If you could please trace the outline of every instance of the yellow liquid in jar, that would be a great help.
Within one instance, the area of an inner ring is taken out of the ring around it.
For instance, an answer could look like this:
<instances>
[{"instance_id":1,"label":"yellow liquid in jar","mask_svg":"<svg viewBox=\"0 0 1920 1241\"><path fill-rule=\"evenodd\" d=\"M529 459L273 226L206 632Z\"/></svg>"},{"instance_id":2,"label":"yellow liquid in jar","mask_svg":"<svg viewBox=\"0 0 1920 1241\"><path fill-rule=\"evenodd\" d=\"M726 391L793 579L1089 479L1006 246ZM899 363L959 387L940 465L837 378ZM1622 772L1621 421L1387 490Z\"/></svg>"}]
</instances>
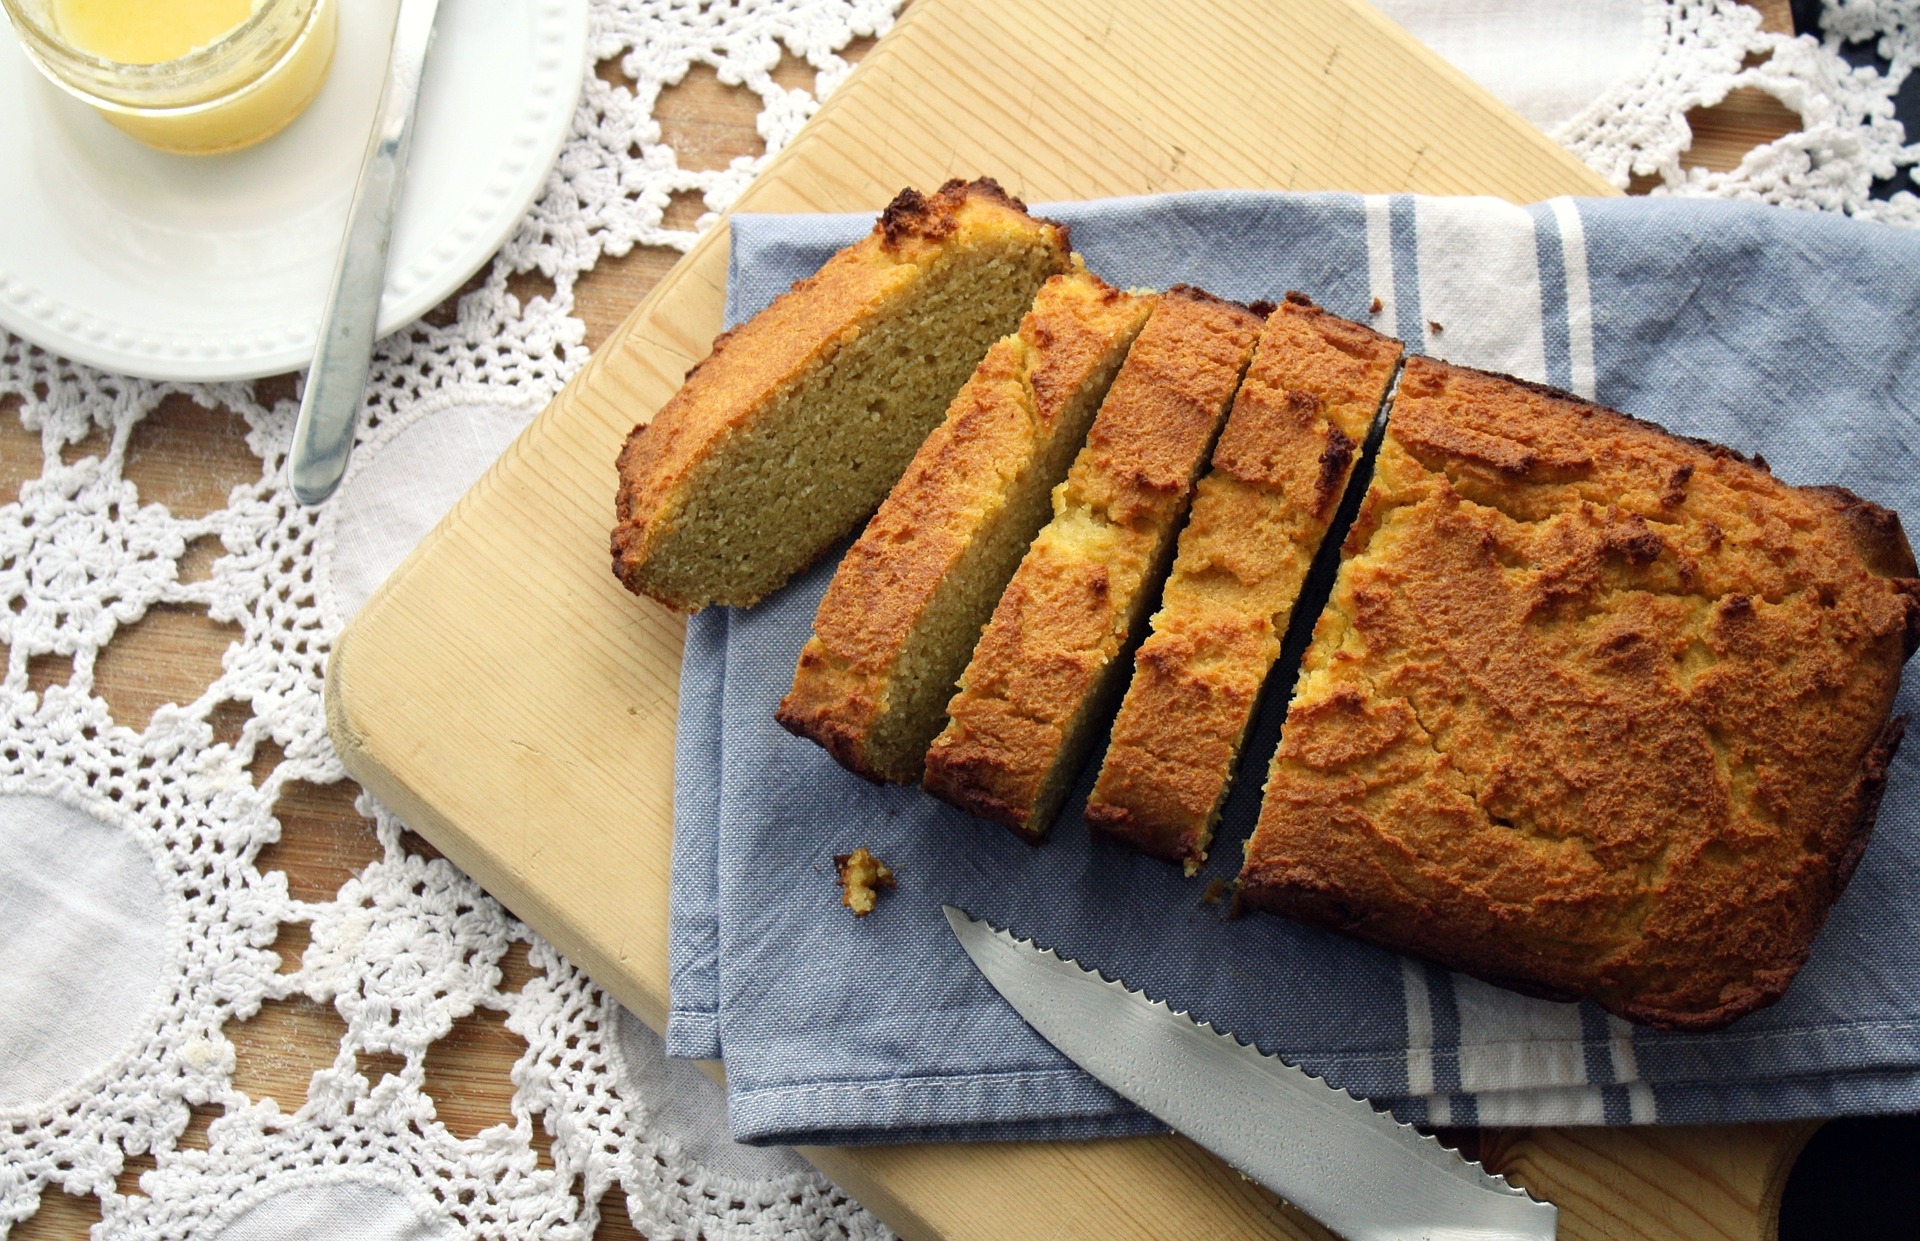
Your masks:
<instances>
[{"instance_id":1,"label":"yellow liquid in jar","mask_svg":"<svg viewBox=\"0 0 1920 1241\"><path fill-rule=\"evenodd\" d=\"M317 95L329 71L336 43L336 0L316 0L303 24L291 30L287 45L270 67L246 77L237 67L204 102L180 107L136 108L96 102L94 106L113 125L149 146L180 154L215 154L239 149L267 139L293 121ZM254 0L51 0L61 34L78 48L123 64L160 64L217 43L252 16Z\"/></svg>"},{"instance_id":2,"label":"yellow liquid in jar","mask_svg":"<svg viewBox=\"0 0 1920 1241\"><path fill-rule=\"evenodd\" d=\"M251 16L252 0L53 0L51 7L54 22L61 36L78 49L118 63L146 65L174 59L217 41Z\"/></svg>"}]
</instances>

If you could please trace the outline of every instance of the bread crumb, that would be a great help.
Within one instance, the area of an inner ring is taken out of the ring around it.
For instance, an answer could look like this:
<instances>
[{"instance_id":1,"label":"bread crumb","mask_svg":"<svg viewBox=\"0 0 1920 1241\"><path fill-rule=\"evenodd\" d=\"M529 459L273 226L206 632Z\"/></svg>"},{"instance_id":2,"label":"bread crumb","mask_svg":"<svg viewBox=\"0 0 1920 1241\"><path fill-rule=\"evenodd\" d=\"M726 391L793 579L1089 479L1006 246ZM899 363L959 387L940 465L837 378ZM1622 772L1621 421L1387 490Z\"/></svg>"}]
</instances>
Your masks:
<instances>
[{"instance_id":1,"label":"bread crumb","mask_svg":"<svg viewBox=\"0 0 1920 1241\"><path fill-rule=\"evenodd\" d=\"M1221 903L1231 887L1230 881L1221 877L1216 877L1208 885L1202 897L1203 902L1208 904L1217 905Z\"/></svg>"},{"instance_id":2,"label":"bread crumb","mask_svg":"<svg viewBox=\"0 0 1920 1241\"><path fill-rule=\"evenodd\" d=\"M1437 321L1430 320L1426 323L1430 333L1437 336L1443 333L1443 326Z\"/></svg>"},{"instance_id":3,"label":"bread crumb","mask_svg":"<svg viewBox=\"0 0 1920 1241\"><path fill-rule=\"evenodd\" d=\"M879 889L891 889L896 886L894 872L863 846L849 854L838 855L834 858L842 890L842 902L857 917L862 917L873 911L877 902Z\"/></svg>"},{"instance_id":4,"label":"bread crumb","mask_svg":"<svg viewBox=\"0 0 1920 1241\"><path fill-rule=\"evenodd\" d=\"M1381 313L1383 309L1383 301L1376 295L1370 303L1369 314L1377 315Z\"/></svg>"}]
</instances>

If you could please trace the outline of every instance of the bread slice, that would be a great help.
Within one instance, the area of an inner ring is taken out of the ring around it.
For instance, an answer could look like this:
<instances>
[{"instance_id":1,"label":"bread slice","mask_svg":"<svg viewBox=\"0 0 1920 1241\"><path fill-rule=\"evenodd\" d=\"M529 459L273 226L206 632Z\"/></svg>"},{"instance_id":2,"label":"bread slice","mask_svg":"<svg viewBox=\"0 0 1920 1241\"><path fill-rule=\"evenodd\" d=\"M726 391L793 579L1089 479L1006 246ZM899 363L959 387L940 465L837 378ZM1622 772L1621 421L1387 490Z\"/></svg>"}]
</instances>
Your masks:
<instances>
[{"instance_id":1,"label":"bread slice","mask_svg":"<svg viewBox=\"0 0 1920 1241\"><path fill-rule=\"evenodd\" d=\"M1129 664L1119 656L1142 628L1165 572L1193 487L1244 373L1262 322L1261 314L1186 286L1170 289L1132 347L1064 483L1053 492L1053 518L1035 539L999 602L947 709L950 720L927 753L924 787L945 801L1038 840L1047 832Z\"/></svg>"},{"instance_id":2,"label":"bread slice","mask_svg":"<svg viewBox=\"0 0 1920 1241\"><path fill-rule=\"evenodd\" d=\"M611 535L614 574L629 588L679 611L694 611L713 603L750 606L855 529L877 506L989 346L1016 326L1042 282L1071 266L1066 228L1032 216L992 180L951 181L930 197L906 189L884 210L871 235L839 253L752 319L722 336L651 423L634 428L618 461L617 523Z\"/></svg>"},{"instance_id":3,"label":"bread slice","mask_svg":"<svg viewBox=\"0 0 1920 1241\"><path fill-rule=\"evenodd\" d=\"M1184 863L1191 873L1203 860L1263 684L1279 653L1295 601L1345 490L1360 446L1387 393L1404 347L1399 342L1327 313L1296 293L1269 317L1212 459L1212 471L1201 481L1151 633L1141 646L1086 815L1090 827L1152 855Z\"/></svg>"},{"instance_id":4,"label":"bread slice","mask_svg":"<svg viewBox=\"0 0 1920 1241\"><path fill-rule=\"evenodd\" d=\"M919 782L926 748L945 721L945 706L984 624L1047 512L1049 494L1065 473L1133 339L1159 299L1120 292L1082 270L1048 280L1014 334L993 345L840 565L822 602L778 718L785 727L822 745L848 768L875 781Z\"/></svg>"},{"instance_id":5,"label":"bread slice","mask_svg":"<svg viewBox=\"0 0 1920 1241\"><path fill-rule=\"evenodd\" d=\"M1674 1029L1713 1029L1780 997L1864 849L1902 721L1888 721L1904 662L1920 637L1920 580L1896 516L1838 489L1788 487L1763 464L1549 389L1417 358L1402 377L1371 486L1344 548L1346 558L1305 658L1241 878L1246 903L1338 929L1516 989L1560 999L1591 997L1628 1020Z\"/></svg>"}]
</instances>

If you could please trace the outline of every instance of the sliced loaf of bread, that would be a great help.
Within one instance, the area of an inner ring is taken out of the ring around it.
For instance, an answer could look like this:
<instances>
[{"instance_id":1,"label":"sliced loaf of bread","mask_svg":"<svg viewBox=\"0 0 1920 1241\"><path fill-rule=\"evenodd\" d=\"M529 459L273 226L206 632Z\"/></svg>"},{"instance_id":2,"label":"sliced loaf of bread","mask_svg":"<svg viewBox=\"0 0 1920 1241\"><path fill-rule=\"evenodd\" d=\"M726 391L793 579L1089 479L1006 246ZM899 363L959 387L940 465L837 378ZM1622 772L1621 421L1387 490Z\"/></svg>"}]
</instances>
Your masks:
<instances>
[{"instance_id":1,"label":"sliced loaf of bread","mask_svg":"<svg viewBox=\"0 0 1920 1241\"><path fill-rule=\"evenodd\" d=\"M839 253L752 319L723 335L651 422L635 428L621 453L612 548L614 574L630 589L683 612L714 604L750 606L854 530L878 505L992 342L1014 329L1044 280L1071 267L1066 228L1032 216L994 181L950 182L931 197L906 189L887 207L869 236Z\"/></svg>"},{"instance_id":2,"label":"sliced loaf of bread","mask_svg":"<svg viewBox=\"0 0 1920 1241\"><path fill-rule=\"evenodd\" d=\"M918 783L928 745L946 721L945 707L982 629L1035 533L1047 518L1050 491L1061 481L1122 361L1159 298L1120 292L1081 269L1043 284L1017 332L994 344L836 570L777 718L787 729L819 743L847 768L876 781Z\"/></svg>"},{"instance_id":3,"label":"sliced loaf of bread","mask_svg":"<svg viewBox=\"0 0 1920 1241\"><path fill-rule=\"evenodd\" d=\"M1035 539L999 602L947 709L950 720L927 753L924 788L947 802L1037 840L1047 832L1130 664L1121 655L1142 628L1158 592L1197 478L1241 380L1261 326L1260 314L1186 286L1171 288L1136 340L1065 481L1053 493L1053 518Z\"/></svg>"},{"instance_id":4,"label":"sliced loaf of bread","mask_svg":"<svg viewBox=\"0 0 1920 1241\"><path fill-rule=\"evenodd\" d=\"M1086 811L1089 826L1141 850L1195 869L1203 861L1264 681L1278 656L1296 598L1348 484L1359 449L1396 373L1402 343L1330 314L1291 293L1268 320L1196 498L1151 633L1136 653L1134 674L1113 727L1110 745Z\"/></svg>"}]
</instances>

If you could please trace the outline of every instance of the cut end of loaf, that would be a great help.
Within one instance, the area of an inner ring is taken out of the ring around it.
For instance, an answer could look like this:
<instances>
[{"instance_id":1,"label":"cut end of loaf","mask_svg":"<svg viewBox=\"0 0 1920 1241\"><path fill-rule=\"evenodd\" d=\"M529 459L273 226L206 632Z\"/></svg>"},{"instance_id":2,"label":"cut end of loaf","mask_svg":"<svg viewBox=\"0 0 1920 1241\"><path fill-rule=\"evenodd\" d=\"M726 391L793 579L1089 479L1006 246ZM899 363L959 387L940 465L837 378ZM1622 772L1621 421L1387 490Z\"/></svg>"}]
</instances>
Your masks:
<instances>
[{"instance_id":1,"label":"cut end of loaf","mask_svg":"<svg viewBox=\"0 0 1920 1241\"><path fill-rule=\"evenodd\" d=\"M1015 327L1043 281L1073 266L1063 227L1028 215L1017 199L985 180L950 183L932 195L903 192L868 237L842 251L748 322L724 334L651 423L634 428L616 462L620 477L610 546L614 573L628 588L684 613L713 604L750 607L855 529L879 503L990 343Z\"/></svg>"}]
</instances>

